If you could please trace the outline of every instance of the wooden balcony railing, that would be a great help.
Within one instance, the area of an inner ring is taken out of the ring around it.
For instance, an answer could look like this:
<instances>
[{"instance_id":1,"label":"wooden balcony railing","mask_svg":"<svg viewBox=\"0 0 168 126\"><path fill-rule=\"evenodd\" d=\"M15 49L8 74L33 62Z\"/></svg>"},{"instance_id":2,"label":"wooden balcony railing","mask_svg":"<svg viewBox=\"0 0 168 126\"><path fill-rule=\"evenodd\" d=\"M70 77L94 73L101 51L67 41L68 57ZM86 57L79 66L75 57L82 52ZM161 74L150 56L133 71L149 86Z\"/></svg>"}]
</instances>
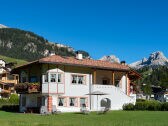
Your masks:
<instances>
[{"instance_id":1,"label":"wooden balcony railing","mask_svg":"<svg viewBox=\"0 0 168 126\"><path fill-rule=\"evenodd\" d=\"M26 82L24 83L20 83L16 85L15 84L15 89L17 93L36 93L41 91L41 88L40 83L30 83Z\"/></svg>"}]
</instances>

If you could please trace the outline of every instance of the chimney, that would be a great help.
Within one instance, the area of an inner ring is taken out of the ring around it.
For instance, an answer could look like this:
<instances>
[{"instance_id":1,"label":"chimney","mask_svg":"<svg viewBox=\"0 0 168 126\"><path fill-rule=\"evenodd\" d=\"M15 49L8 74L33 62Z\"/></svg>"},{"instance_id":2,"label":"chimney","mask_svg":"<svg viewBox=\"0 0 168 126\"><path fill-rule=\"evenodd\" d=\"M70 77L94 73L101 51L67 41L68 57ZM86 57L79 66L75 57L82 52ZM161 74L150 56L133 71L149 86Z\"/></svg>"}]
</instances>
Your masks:
<instances>
[{"instance_id":1,"label":"chimney","mask_svg":"<svg viewBox=\"0 0 168 126\"><path fill-rule=\"evenodd\" d=\"M126 65L126 62L125 61L121 61L120 64L122 65Z\"/></svg>"},{"instance_id":2,"label":"chimney","mask_svg":"<svg viewBox=\"0 0 168 126\"><path fill-rule=\"evenodd\" d=\"M50 51L49 54L49 56L51 56L55 55L55 51Z\"/></svg>"},{"instance_id":3,"label":"chimney","mask_svg":"<svg viewBox=\"0 0 168 126\"><path fill-rule=\"evenodd\" d=\"M76 52L76 59L81 60L83 59L83 54L79 52Z\"/></svg>"}]
</instances>

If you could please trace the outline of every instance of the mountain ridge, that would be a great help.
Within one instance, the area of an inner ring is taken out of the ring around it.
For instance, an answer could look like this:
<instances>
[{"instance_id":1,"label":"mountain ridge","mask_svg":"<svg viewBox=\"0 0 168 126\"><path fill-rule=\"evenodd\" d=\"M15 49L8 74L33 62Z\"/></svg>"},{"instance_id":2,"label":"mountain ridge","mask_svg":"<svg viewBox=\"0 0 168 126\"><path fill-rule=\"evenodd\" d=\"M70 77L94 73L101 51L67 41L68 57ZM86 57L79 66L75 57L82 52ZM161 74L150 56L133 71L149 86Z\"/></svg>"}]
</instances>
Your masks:
<instances>
[{"instance_id":1,"label":"mountain ridge","mask_svg":"<svg viewBox=\"0 0 168 126\"><path fill-rule=\"evenodd\" d=\"M140 69L145 67L149 67L156 68L159 66L167 66L168 64L168 60L164 54L162 53L164 52L158 51L151 53L149 57L150 58L144 58L141 60L131 63L130 66L131 67L135 69Z\"/></svg>"},{"instance_id":2,"label":"mountain ridge","mask_svg":"<svg viewBox=\"0 0 168 126\"><path fill-rule=\"evenodd\" d=\"M72 47L57 43L51 42L41 36L38 35L32 32L14 28L10 28L6 26L1 24L2 28L0 28L0 55L1 55L17 59L22 59L27 61L31 61L36 60L40 58L48 56L51 53L49 52L53 52L58 55L67 56L75 56L76 52L76 50L72 48ZM85 51L80 50L87 58L88 53Z\"/></svg>"},{"instance_id":3,"label":"mountain ridge","mask_svg":"<svg viewBox=\"0 0 168 126\"><path fill-rule=\"evenodd\" d=\"M114 63L112 62L119 63L120 63L120 59L114 55L107 55L109 56L104 56L99 59L99 60L111 62Z\"/></svg>"}]
</instances>

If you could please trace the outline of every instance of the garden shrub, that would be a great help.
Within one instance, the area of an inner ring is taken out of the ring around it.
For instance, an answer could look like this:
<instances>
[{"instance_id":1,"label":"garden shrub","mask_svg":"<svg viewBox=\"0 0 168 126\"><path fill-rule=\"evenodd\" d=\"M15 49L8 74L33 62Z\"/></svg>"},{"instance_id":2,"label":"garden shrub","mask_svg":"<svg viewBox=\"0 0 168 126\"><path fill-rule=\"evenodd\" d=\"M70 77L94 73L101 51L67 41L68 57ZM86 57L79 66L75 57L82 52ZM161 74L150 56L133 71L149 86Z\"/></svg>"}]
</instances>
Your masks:
<instances>
[{"instance_id":1,"label":"garden shrub","mask_svg":"<svg viewBox=\"0 0 168 126\"><path fill-rule=\"evenodd\" d=\"M162 104L160 102L152 100L151 101L145 100L147 101L140 102L136 102L135 107L134 105L135 110L143 110L156 111L160 111L161 109Z\"/></svg>"},{"instance_id":2,"label":"garden shrub","mask_svg":"<svg viewBox=\"0 0 168 126\"><path fill-rule=\"evenodd\" d=\"M10 98L9 99L7 98L1 98L0 101L0 108L1 110L10 111L18 111L19 99L18 95L16 94L11 94Z\"/></svg>"},{"instance_id":3,"label":"garden shrub","mask_svg":"<svg viewBox=\"0 0 168 126\"><path fill-rule=\"evenodd\" d=\"M1 110L9 112L19 112L19 105L3 105L1 108Z\"/></svg>"},{"instance_id":4,"label":"garden shrub","mask_svg":"<svg viewBox=\"0 0 168 126\"><path fill-rule=\"evenodd\" d=\"M134 107L135 110L146 110L147 108L147 103L145 102L136 102L135 106Z\"/></svg>"},{"instance_id":5,"label":"garden shrub","mask_svg":"<svg viewBox=\"0 0 168 126\"><path fill-rule=\"evenodd\" d=\"M7 105L10 104L9 101L9 99L3 98L1 98L0 101L0 109L3 105Z\"/></svg>"},{"instance_id":6,"label":"garden shrub","mask_svg":"<svg viewBox=\"0 0 168 126\"><path fill-rule=\"evenodd\" d=\"M163 104L162 102L161 110L164 111L168 111L168 102L164 102Z\"/></svg>"},{"instance_id":7,"label":"garden shrub","mask_svg":"<svg viewBox=\"0 0 168 126\"><path fill-rule=\"evenodd\" d=\"M161 110L161 106L162 104L160 102L152 100L153 101L146 101L147 105L146 108L147 106L147 110L154 111L160 111Z\"/></svg>"},{"instance_id":8,"label":"garden shrub","mask_svg":"<svg viewBox=\"0 0 168 126\"><path fill-rule=\"evenodd\" d=\"M124 104L123 106L123 110L129 110L127 111L131 110L135 110L148 111L168 111L168 102L161 103L161 102L153 100L139 100L138 103L137 101L135 105L134 105L130 103L128 104Z\"/></svg>"},{"instance_id":9,"label":"garden shrub","mask_svg":"<svg viewBox=\"0 0 168 126\"><path fill-rule=\"evenodd\" d=\"M123 106L123 110L134 110L134 104L130 103L128 104L124 104Z\"/></svg>"},{"instance_id":10,"label":"garden shrub","mask_svg":"<svg viewBox=\"0 0 168 126\"><path fill-rule=\"evenodd\" d=\"M18 105L19 103L19 96L16 94L11 94L9 100L10 103L13 104Z\"/></svg>"},{"instance_id":11,"label":"garden shrub","mask_svg":"<svg viewBox=\"0 0 168 126\"><path fill-rule=\"evenodd\" d=\"M136 102L144 102L148 100L145 99L136 99Z\"/></svg>"}]
</instances>

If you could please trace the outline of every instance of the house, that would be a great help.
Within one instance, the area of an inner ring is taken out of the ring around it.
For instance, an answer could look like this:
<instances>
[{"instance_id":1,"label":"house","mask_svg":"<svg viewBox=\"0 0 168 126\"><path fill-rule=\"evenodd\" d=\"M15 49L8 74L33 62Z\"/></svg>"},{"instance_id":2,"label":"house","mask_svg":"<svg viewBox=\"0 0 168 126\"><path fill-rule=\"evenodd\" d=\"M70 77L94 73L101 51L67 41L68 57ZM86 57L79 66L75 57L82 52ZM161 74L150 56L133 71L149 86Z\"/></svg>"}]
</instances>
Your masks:
<instances>
[{"instance_id":1,"label":"house","mask_svg":"<svg viewBox=\"0 0 168 126\"><path fill-rule=\"evenodd\" d=\"M91 110L95 110L99 109L105 105L114 110L122 109L123 104L128 103L135 103L136 99L135 89L134 88L135 80L139 79L140 75L125 64L123 61L122 64L116 63L112 63L105 61L96 60L88 59L83 59L83 55L78 53L76 57L69 57L54 55L37 60L21 66L17 67L13 69L12 73L19 74L20 80L20 84L16 85L16 90L20 95L20 112L31 111L38 111L41 106L47 106L48 111L52 111L52 105L56 105L57 109L58 109L64 112L80 111L80 107L84 104ZM100 91L105 93L108 95L102 95L97 97L93 95L87 95L87 94L95 91Z\"/></svg>"},{"instance_id":2,"label":"house","mask_svg":"<svg viewBox=\"0 0 168 126\"><path fill-rule=\"evenodd\" d=\"M11 65L12 67L13 63L6 63L4 60L0 59L0 98L7 98L9 97L11 93L15 93L14 86L18 83L19 79L18 81L19 78L18 75L14 74L11 75L10 73L11 69Z\"/></svg>"}]
</instances>

